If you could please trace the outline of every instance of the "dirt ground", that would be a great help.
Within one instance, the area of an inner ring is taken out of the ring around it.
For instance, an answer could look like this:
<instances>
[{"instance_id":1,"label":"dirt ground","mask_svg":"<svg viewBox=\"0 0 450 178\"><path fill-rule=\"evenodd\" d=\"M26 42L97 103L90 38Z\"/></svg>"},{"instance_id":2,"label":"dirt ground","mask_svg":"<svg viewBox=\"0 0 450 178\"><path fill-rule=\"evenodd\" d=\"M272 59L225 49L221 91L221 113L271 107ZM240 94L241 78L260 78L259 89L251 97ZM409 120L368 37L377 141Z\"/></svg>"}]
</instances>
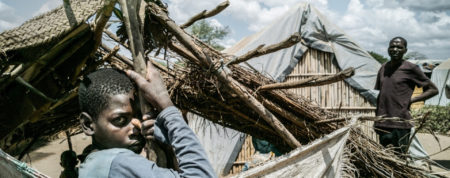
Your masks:
<instances>
[{"instance_id":1,"label":"dirt ground","mask_svg":"<svg viewBox=\"0 0 450 178\"><path fill-rule=\"evenodd\" d=\"M60 173L63 170L59 164L60 160L60 155L63 151L68 150L68 145L66 140L62 139L58 139L45 145L34 151L23 159L34 168L43 173L51 177L59 177ZM430 155L439 152L440 148L438 142L434 139L432 135L428 134L418 134L418 138L425 149ZM87 145L91 143L91 139L83 134L80 134L72 137L72 142L74 151L79 155ZM447 168L450 169L450 150L434 155L430 158L438 163ZM446 136L438 135L442 149L450 146L450 137ZM437 167L433 165L432 169L437 172L445 172L445 170ZM444 175L450 177L450 172L448 172Z\"/></svg>"},{"instance_id":2,"label":"dirt ground","mask_svg":"<svg viewBox=\"0 0 450 178\"><path fill-rule=\"evenodd\" d=\"M426 134L420 133L422 134L417 134L420 141L425 150L427 151L429 155L433 155L431 157L432 160L445 167L450 170L450 149L446 151L439 153L441 148L444 149L450 146L450 137L447 136L437 135L440 143L440 147L439 144L434 137L430 134ZM450 172L447 171L436 166L432 166L432 170L435 172L439 172L448 177L450 177ZM434 154L437 153L439 154Z\"/></svg>"}]
</instances>

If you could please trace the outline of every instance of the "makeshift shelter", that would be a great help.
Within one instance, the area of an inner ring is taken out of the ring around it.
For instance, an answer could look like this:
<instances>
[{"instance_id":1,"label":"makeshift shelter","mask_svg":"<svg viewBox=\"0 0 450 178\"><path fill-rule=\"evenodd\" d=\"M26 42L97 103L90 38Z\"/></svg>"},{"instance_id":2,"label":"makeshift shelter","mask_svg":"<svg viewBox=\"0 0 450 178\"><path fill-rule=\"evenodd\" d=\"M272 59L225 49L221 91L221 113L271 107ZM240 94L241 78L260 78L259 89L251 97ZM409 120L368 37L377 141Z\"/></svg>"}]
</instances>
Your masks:
<instances>
[{"instance_id":1,"label":"makeshift shelter","mask_svg":"<svg viewBox=\"0 0 450 178\"><path fill-rule=\"evenodd\" d=\"M181 26L177 25L168 17L166 7L161 3L120 0L126 26L128 43L118 39L113 33L104 32L112 39L125 48L139 44L139 40L151 38L160 42L150 47L141 44L130 49L135 59L131 60L116 53L118 49L112 49L100 44L105 25L115 5L115 1L73 0L64 2L64 6L27 22L20 27L0 34L0 48L4 50L1 66L2 75L0 88L2 92L0 121L7 125L0 136L2 140L0 146L9 152L18 151L24 153L37 138L48 136L76 125L76 117L78 112L76 92L77 82L82 75L98 68L114 66L121 69L138 68L137 62L143 62L145 53L154 50L163 50L179 58L183 65L161 65L153 61L152 66L160 70L169 89L169 93L175 105L182 110L197 114L213 122L269 141L282 151L290 151L312 142L348 125L349 117L340 117L337 113L322 109L301 96L282 89L266 88L278 84L270 78L236 64L252 58L274 52L298 44L304 35L304 43L314 47L326 45L319 41L311 41L303 34L295 33L285 40L267 47L261 46L243 55L234 57L221 53L186 33L183 29L197 20L216 14L229 5L225 2L212 11L204 11ZM381 176L425 176L423 170L407 165L390 150L383 150L381 146L371 140L357 127L350 127L349 139L345 139L343 156L351 158L339 161L352 166L344 168L340 165L337 174L354 176L358 174ZM359 92L370 100L372 93L368 90L366 78L374 74L361 68L368 68L368 63L355 68L357 72L356 77L347 81L358 88ZM313 77L301 86L315 86L327 84L352 76L354 72L352 67L328 77ZM352 62L338 56L349 56L348 51L338 50L346 47L354 48L353 43L329 43L332 45L323 49L333 50L340 67L350 67ZM131 2L142 3L141 13L127 10ZM62 20L63 30L52 32L53 26L57 20ZM91 27L85 21L94 13L98 14ZM37 36L42 36L44 40L27 43L28 40L35 40ZM315 11L307 5L306 14ZM35 23L41 27L35 29L28 25ZM30 29L37 35L26 36ZM342 35L330 36L339 40ZM324 28L329 32L337 29ZM369 120L375 118L355 117ZM52 13L56 13L59 18L53 17ZM30 104L20 105L23 101ZM143 23L140 29L137 23ZM320 20L318 26L325 22ZM135 15L128 16L129 12Z\"/></svg>"},{"instance_id":2,"label":"makeshift shelter","mask_svg":"<svg viewBox=\"0 0 450 178\"><path fill-rule=\"evenodd\" d=\"M446 106L450 103L450 99L447 98L445 92L445 87L446 83L450 78L450 59L447 59L435 68L434 68L432 73L431 76L431 80L437 87L439 91L438 95L435 96L425 101L426 106L427 105L433 105Z\"/></svg>"},{"instance_id":3,"label":"makeshift shelter","mask_svg":"<svg viewBox=\"0 0 450 178\"><path fill-rule=\"evenodd\" d=\"M381 65L341 30L329 21L316 9L310 5L305 3L300 3L287 11L286 13L262 30L239 41L238 43L223 52L238 56L243 54L252 49L256 48L262 44L272 44L296 32L300 32L303 41L291 47L280 50L270 54L254 58L248 61L242 67L249 67L279 82L285 81L289 82L305 80L310 77L317 77L330 76L347 68L351 67L355 68L355 75L345 80L322 86L297 88L289 89L291 92L306 98L323 109L334 111L343 116L359 114L374 116L376 100L376 91L373 91L377 73ZM369 120L363 128L367 134L373 138L377 138L371 127L371 123Z\"/></svg>"},{"instance_id":4,"label":"makeshift shelter","mask_svg":"<svg viewBox=\"0 0 450 178\"><path fill-rule=\"evenodd\" d=\"M77 98L77 89L79 82L79 77L94 70L101 64L94 64L101 60L101 56L95 54L100 43L103 30L107 20L104 15L111 12L112 1L64 1L64 5L27 21L19 27L0 33L0 70L1 74L0 81L0 147L8 153L16 155L27 151L28 144L47 136L51 136L60 131L72 127L78 123L76 114L79 110ZM104 11L96 15L98 16L95 26L89 26L87 20L102 9Z\"/></svg>"}]
</instances>

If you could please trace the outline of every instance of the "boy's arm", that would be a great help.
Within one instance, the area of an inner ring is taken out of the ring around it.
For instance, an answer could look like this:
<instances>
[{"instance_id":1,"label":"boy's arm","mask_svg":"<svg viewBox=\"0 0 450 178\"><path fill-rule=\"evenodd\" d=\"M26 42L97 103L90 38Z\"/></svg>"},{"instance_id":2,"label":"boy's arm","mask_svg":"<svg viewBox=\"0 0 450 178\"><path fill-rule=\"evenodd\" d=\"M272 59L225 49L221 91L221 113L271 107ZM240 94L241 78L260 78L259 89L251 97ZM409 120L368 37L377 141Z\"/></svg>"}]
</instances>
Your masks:
<instances>
[{"instance_id":1,"label":"boy's arm","mask_svg":"<svg viewBox=\"0 0 450 178\"><path fill-rule=\"evenodd\" d=\"M195 135L185 122L182 117L181 113L174 106L169 96L165 85L157 69L148 61L147 68L147 74L145 78L133 71L126 71L128 76L135 81L139 88L143 93L145 99L162 112L158 116L156 122L157 127L160 127L161 132L167 137L167 141L174 147L181 171L180 175L190 177L194 176L199 177L216 177L211 165L207 159L206 154ZM152 123L143 121L143 127ZM158 138L157 132L155 128L155 137Z\"/></svg>"},{"instance_id":2,"label":"boy's arm","mask_svg":"<svg viewBox=\"0 0 450 178\"><path fill-rule=\"evenodd\" d=\"M111 165L109 177L216 177L213 169L207 158L206 154L195 135L183 119L179 110L175 106L170 106L165 109L157 116L155 132L155 138L169 143L174 147L176 156L178 159L181 172L170 169L158 167L154 162L151 162L139 155L129 152L123 154L119 154L114 160ZM160 131L156 131L157 127Z\"/></svg>"},{"instance_id":3,"label":"boy's arm","mask_svg":"<svg viewBox=\"0 0 450 178\"><path fill-rule=\"evenodd\" d=\"M168 142L174 147L176 156L179 162L180 174L181 177L216 177L213 169L207 158L206 154L203 148L199 142L196 136L183 119L181 112L175 107L171 106L163 110L158 116L156 121L156 125L164 130L162 133L166 136ZM156 139L160 136L155 135Z\"/></svg>"}]
</instances>

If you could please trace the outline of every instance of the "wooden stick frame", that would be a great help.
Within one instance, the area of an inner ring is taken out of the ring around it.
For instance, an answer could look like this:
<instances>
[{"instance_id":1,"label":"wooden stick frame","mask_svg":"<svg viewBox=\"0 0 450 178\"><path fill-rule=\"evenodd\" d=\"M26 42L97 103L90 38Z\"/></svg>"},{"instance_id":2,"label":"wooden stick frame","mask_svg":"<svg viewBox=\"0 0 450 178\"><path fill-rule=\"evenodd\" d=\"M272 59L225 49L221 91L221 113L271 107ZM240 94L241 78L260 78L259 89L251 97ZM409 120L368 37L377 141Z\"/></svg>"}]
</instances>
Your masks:
<instances>
[{"instance_id":1,"label":"wooden stick frame","mask_svg":"<svg viewBox=\"0 0 450 178\"><path fill-rule=\"evenodd\" d=\"M296 148L301 146L300 142L289 132L279 120L254 97L247 91L242 88L244 88L240 83L236 81L225 72L225 70L215 70L214 74L218 79L220 81L233 93L237 94L242 100L245 103L263 118L267 122L272 126L275 130L286 142L289 145L293 148ZM213 65L213 61L202 52L199 48L187 34L172 20L168 17L165 11L164 11L154 3L149 3L149 9L152 14L161 24L165 25L180 42L182 44L192 52L196 59L200 61L201 66L204 68L209 68Z\"/></svg>"}]
</instances>

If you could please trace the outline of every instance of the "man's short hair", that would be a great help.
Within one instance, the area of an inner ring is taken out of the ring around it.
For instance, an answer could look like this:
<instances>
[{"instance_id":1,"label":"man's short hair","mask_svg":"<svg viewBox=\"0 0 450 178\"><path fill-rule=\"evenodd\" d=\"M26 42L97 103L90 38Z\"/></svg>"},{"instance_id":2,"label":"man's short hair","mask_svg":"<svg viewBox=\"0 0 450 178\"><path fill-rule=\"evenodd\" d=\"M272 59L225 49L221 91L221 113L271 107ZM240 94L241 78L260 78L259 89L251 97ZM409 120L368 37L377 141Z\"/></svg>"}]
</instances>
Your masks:
<instances>
[{"instance_id":1,"label":"man's short hair","mask_svg":"<svg viewBox=\"0 0 450 178\"><path fill-rule=\"evenodd\" d=\"M405 46L406 49L407 47L407 40L405 38L398 36L393 38L392 38L389 43L389 44L392 43L393 40L398 39L402 40Z\"/></svg>"},{"instance_id":2,"label":"man's short hair","mask_svg":"<svg viewBox=\"0 0 450 178\"><path fill-rule=\"evenodd\" d=\"M79 97L79 101L81 112L87 112L95 120L101 112L108 106L109 96L121 94L127 94L135 88L129 77L122 71L115 69L107 68L109 69L101 69L94 72L84 77L80 85L78 93Z\"/></svg>"}]
</instances>

